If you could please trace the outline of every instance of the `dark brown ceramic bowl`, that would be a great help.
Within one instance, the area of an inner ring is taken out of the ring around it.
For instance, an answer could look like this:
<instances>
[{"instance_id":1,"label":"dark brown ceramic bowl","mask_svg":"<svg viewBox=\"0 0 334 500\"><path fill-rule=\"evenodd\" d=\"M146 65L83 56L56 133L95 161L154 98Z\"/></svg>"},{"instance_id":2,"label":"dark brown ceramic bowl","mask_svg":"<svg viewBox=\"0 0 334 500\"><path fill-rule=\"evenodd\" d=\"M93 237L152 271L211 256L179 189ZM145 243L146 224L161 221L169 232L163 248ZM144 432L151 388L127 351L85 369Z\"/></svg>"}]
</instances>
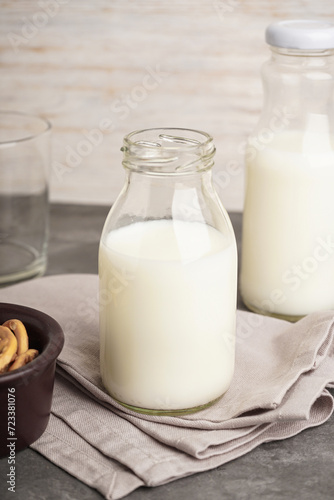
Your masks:
<instances>
[{"instance_id":1,"label":"dark brown ceramic bowl","mask_svg":"<svg viewBox=\"0 0 334 500\"><path fill-rule=\"evenodd\" d=\"M14 304L0 303L0 324L10 319L18 319L23 322L27 330L29 338L29 348L38 349L40 354L32 361L19 369L0 375L0 457L9 456L27 447L39 438L46 429L49 419L51 407L55 372L56 360L62 349L64 342L64 334L59 324L52 318L46 314L31 308Z\"/></svg>"}]
</instances>

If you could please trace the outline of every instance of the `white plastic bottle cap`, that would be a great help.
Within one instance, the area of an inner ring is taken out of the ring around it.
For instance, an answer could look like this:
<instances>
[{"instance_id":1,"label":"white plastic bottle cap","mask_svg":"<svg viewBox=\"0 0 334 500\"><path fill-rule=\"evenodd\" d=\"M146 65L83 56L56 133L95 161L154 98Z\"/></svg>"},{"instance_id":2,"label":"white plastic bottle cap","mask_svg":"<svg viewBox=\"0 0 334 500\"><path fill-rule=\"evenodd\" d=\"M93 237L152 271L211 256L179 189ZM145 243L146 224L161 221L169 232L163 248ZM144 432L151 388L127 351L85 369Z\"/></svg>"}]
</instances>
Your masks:
<instances>
[{"instance_id":1,"label":"white plastic bottle cap","mask_svg":"<svg viewBox=\"0 0 334 500\"><path fill-rule=\"evenodd\" d=\"M274 23L268 26L266 30L266 41L269 45L284 48L307 50L319 50L334 49L334 24L323 21L309 20L288 20Z\"/></svg>"}]
</instances>

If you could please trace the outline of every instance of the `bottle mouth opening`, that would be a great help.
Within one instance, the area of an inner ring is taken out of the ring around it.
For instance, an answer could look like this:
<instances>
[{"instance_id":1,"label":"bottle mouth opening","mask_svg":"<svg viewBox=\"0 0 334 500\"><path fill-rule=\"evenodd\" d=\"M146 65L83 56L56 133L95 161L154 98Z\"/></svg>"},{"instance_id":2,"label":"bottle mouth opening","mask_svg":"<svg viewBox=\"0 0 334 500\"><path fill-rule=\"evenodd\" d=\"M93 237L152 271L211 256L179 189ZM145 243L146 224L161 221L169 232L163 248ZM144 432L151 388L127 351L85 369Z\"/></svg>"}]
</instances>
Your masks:
<instances>
[{"instance_id":1,"label":"bottle mouth opening","mask_svg":"<svg viewBox=\"0 0 334 500\"><path fill-rule=\"evenodd\" d=\"M122 150L123 154L123 166L128 169L153 174L181 174L192 173L206 170L212 167L215 150L213 139L208 133L192 129L176 128L158 128L146 129L132 132L124 138Z\"/></svg>"}]
</instances>

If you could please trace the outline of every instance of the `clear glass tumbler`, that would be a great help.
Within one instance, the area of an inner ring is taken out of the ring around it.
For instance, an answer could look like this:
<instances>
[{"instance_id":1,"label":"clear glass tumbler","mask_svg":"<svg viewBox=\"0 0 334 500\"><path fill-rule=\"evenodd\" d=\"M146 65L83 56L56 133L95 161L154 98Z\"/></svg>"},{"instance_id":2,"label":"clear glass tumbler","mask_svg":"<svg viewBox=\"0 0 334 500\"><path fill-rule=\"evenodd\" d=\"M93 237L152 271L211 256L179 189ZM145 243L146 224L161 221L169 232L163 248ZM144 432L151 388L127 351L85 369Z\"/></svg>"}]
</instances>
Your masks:
<instances>
[{"instance_id":1,"label":"clear glass tumbler","mask_svg":"<svg viewBox=\"0 0 334 500\"><path fill-rule=\"evenodd\" d=\"M0 286L4 286L27 279L42 275L45 271L47 260L48 218L48 185L50 150L50 140L51 126L48 121L36 116L15 112L2 111L0 115Z\"/></svg>"}]
</instances>

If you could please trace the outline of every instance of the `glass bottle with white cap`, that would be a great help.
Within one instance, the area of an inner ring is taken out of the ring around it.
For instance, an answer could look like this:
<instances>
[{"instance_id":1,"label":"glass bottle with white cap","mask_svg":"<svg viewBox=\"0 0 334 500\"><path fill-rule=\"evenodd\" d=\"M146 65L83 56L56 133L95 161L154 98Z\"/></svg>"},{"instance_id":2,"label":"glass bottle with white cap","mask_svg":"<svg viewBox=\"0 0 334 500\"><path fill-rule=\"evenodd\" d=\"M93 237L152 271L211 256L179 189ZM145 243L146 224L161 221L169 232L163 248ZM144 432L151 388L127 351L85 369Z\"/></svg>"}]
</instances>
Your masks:
<instances>
[{"instance_id":1,"label":"glass bottle with white cap","mask_svg":"<svg viewBox=\"0 0 334 500\"><path fill-rule=\"evenodd\" d=\"M243 231L241 278L241 291L244 302L251 309L258 312L295 321L306 314L321 310L334 309L334 107L333 103L334 81L334 25L324 21L284 21L272 24L266 29L266 40L271 50L271 58L263 65L262 74L264 93L264 103L263 110L255 130L249 139L246 151L246 182Z\"/></svg>"}]
</instances>

